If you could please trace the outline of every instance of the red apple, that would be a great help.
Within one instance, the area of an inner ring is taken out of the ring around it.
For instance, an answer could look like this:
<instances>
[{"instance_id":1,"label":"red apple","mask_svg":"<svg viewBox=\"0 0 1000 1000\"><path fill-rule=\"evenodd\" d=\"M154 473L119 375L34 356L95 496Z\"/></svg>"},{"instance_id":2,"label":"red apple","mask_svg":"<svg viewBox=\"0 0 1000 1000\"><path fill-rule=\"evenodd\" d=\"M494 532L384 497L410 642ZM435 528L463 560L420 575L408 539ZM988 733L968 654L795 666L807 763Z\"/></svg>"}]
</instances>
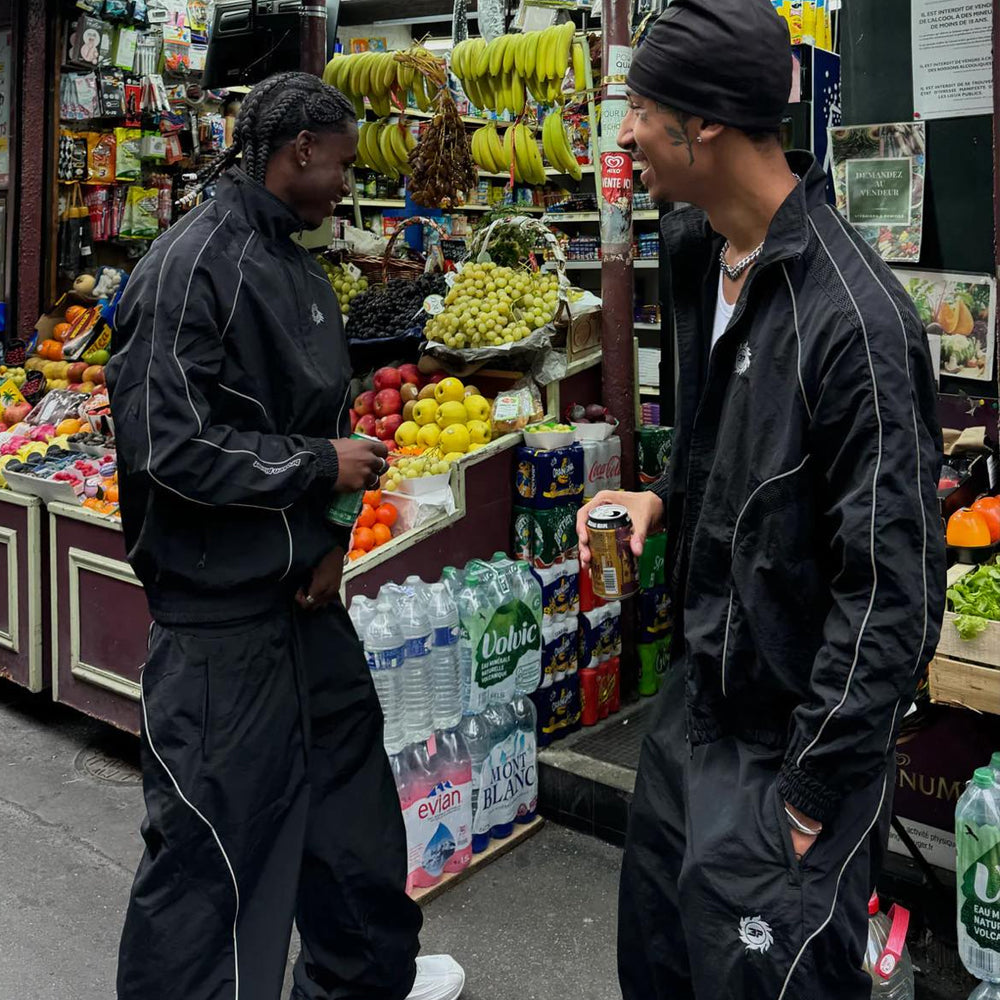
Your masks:
<instances>
[{"instance_id":1,"label":"red apple","mask_svg":"<svg viewBox=\"0 0 1000 1000\"><path fill-rule=\"evenodd\" d=\"M374 411L375 400L376 394L374 390L370 390L361 393L356 399L353 407L356 413L360 416L371 415Z\"/></svg>"},{"instance_id":2,"label":"red apple","mask_svg":"<svg viewBox=\"0 0 1000 1000\"><path fill-rule=\"evenodd\" d=\"M398 370L402 382L416 385L418 389L422 387L424 383L424 379L416 364L402 364Z\"/></svg>"},{"instance_id":3,"label":"red apple","mask_svg":"<svg viewBox=\"0 0 1000 1000\"><path fill-rule=\"evenodd\" d=\"M355 430L359 433L371 437L376 437L376 419L370 412L359 417Z\"/></svg>"},{"instance_id":4,"label":"red apple","mask_svg":"<svg viewBox=\"0 0 1000 1000\"><path fill-rule=\"evenodd\" d=\"M85 373L90 366L83 362L76 362L68 365L66 375L67 380L72 384L78 384L85 381Z\"/></svg>"},{"instance_id":5,"label":"red apple","mask_svg":"<svg viewBox=\"0 0 1000 1000\"><path fill-rule=\"evenodd\" d=\"M376 423L376 435L380 440L388 442L394 441L395 433L403 421L401 414L391 414L380 419Z\"/></svg>"},{"instance_id":6,"label":"red apple","mask_svg":"<svg viewBox=\"0 0 1000 1000\"><path fill-rule=\"evenodd\" d=\"M449 375L443 371L439 371L432 374L429 378L429 383L435 384L441 381Z\"/></svg>"},{"instance_id":7,"label":"red apple","mask_svg":"<svg viewBox=\"0 0 1000 1000\"><path fill-rule=\"evenodd\" d=\"M351 431L353 432L356 428L358 422L360 418L354 409L350 410Z\"/></svg>"},{"instance_id":8,"label":"red apple","mask_svg":"<svg viewBox=\"0 0 1000 1000\"><path fill-rule=\"evenodd\" d=\"M403 403L400 393L397 389L393 389L387 388L380 391L376 394L374 402L374 411L377 417L385 417L391 414L401 414Z\"/></svg>"},{"instance_id":9,"label":"red apple","mask_svg":"<svg viewBox=\"0 0 1000 1000\"><path fill-rule=\"evenodd\" d=\"M376 391L388 389L399 389L403 381L399 370L389 367L383 367L375 372L374 377L374 386Z\"/></svg>"},{"instance_id":10,"label":"red apple","mask_svg":"<svg viewBox=\"0 0 1000 1000\"><path fill-rule=\"evenodd\" d=\"M3 415L5 421L9 426L24 421L32 409L32 406L26 402L11 405L6 408Z\"/></svg>"}]
</instances>

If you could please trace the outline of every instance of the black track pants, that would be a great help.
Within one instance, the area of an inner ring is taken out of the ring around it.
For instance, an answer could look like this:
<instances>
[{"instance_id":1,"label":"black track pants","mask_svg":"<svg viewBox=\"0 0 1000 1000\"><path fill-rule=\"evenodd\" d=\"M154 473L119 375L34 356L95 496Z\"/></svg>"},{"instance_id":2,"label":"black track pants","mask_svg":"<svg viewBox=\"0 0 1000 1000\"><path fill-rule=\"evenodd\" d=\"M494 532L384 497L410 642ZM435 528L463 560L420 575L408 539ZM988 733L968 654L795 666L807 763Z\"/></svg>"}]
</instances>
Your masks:
<instances>
[{"instance_id":1,"label":"black track pants","mask_svg":"<svg viewBox=\"0 0 1000 1000\"><path fill-rule=\"evenodd\" d=\"M784 753L728 737L691 752L684 738L684 680L675 669L661 693L655 723L643 746L621 876L619 908L619 974L624 1000L869 1000L872 982L861 969L867 935L867 905L887 837L893 775L886 775L849 797L801 863L795 859L786 818L774 784Z\"/></svg>"},{"instance_id":2,"label":"black track pants","mask_svg":"<svg viewBox=\"0 0 1000 1000\"><path fill-rule=\"evenodd\" d=\"M265 618L221 626L153 627L148 661L142 673L142 749L146 819L141 830L147 846L135 879L121 943L117 983L119 1000L279 1000L294 918L304 945L295 969L295 996L310 1000L403 1000L413 984L421 911L405 894L405 836L396 792L382 744L382 716L361 649L345 610L338 605L310 614L291 609Z\"/></svg>"}]
</instances>

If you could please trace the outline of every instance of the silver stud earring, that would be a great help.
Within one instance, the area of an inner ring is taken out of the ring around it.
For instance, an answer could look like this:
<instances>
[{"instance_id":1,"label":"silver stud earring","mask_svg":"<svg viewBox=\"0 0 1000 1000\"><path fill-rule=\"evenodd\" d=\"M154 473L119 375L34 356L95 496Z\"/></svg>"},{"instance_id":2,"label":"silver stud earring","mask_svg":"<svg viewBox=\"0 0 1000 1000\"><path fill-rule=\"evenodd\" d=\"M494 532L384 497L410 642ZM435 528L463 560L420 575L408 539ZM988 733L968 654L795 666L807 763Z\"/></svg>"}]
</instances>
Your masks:
<instances>
[{"instance_id":1,"label":"silver stud earring","mask_svg":"<svg viewBox=\"0 0 1000 1000\"><path fill-rule=\"evenodd\" d=\"M696 138L697 143L701 144L703 140L701 136L698 136L697 139Z\"/></svg>"},{"instance_id":2,"label":"silver stud earring","mask_svg":"<svg viewBox=\"0 0 1000 1000\"><path fill-rule=\"evenodd\" d=\"M304 160L300 161L300 166L304 168L307 164L307 160Z\"/></svg>"}]
</instances>

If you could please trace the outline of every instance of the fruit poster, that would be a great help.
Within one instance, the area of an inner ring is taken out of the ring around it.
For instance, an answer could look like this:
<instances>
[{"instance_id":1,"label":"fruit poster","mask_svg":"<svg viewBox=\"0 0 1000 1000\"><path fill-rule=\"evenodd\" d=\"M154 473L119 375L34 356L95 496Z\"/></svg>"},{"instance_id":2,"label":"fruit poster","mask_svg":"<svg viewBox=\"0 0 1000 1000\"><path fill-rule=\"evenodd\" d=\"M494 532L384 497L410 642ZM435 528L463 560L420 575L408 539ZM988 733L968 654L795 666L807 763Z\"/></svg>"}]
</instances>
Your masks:
<instances>
[{"instance_id":1,"label":"fruit poster","mask_svg":"<svg viewBox=\"0 0 1000 1000\"><path fill-rule=\"evenodd\" d=\"M991 27L992 21L991 0L913 0L911 7L912 70L915 119L925 119L988 114L993 111L993 96Z\"/></svg>"},{"instance_id":2,"label":"fruit poster","mask_svg":"<svg viewBox=\"0 0 1000 1000\"><path fill-rule=\"evenodd\" d=\"M920 258L922 232L926 154L924 123L902 123L829 129L829 137L832 153L834 190L838 209L885 260L895 262L917 262Z\"/></svg>"},{"instance_id":3,"label":"fruit poster","mask_svg":"<svg viewBox=\"0 0 1000 1000\"><path fill-rule=\"evenodd\" d=\"M940 339L940 375L983 381L992 379L996 334L996 279L989 275L906 270L899 269L895 273L914 302L930 340Z\"/></svg>"}]
</instances>

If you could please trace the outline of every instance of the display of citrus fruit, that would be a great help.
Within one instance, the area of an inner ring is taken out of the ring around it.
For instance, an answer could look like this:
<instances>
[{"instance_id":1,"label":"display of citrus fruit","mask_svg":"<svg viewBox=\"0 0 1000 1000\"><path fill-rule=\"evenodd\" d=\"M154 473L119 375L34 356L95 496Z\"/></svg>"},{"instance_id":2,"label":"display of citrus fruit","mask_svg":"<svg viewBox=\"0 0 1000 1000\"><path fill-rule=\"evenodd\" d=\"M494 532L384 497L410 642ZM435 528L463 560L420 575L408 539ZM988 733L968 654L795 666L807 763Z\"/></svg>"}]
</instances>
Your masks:
<instances>
[{"instance_id":1,"label":"display of citrus fruit","mask_svg":"<svg viewBox=\"0 0 1000 1000\"><path fill-rule=\"evenodd\" d=\"M357 519L356 526L362 528L371 528L376 522L376 509L368 505L363 505L362 509Z\"/></svg>"},{"instance_id":2,"label":"display of citrus fruit","mask_svg":"<svg viewBox=\"0 0 1000 1000\"><path fill-rule=\"evenodd\" d=\"M363 557L366 553L365 550L359 549L354 549L348 554L348 559L352 562Z\"/></svg>"},{"instance_id":3,"label":"display of citrus fruit","mask_svg":"<svg viewBox=\"0 0 1000 1000\"><path fill-rule=\"evenodd\" d=\"M375 512L377 521L391 528L395 524L398 519L398 511L394 504L385 501Z\"/></svg>"},{"instance_id":4,"label":"display of citrus fruit","mask_svg":"<svg viewBox=\"0 0 1000 1000\"><path fill-rule=\"evenodd\" d=\"M355 529L353 539L354 547L365 552L369 551L376 546L376 539L371 528L360 527Z\"/></svg>"},{"instance_id":5,"label":"display of citrus fruit","mask_svg":"<svg viewBox=\"0 0 1000 1000\"><path fill-rule=\"evenodd\" d=\"M378 521L371 530L375 541L375 546L383 545L391 540L392 535L389 526Z\"/></svg>"},{"instance_id":6,"label":"display of citrus fruit","mask_svg":"<svg viewBox=\"0 0 1000 1000\"><path fill-rule=\"evenodd\" d=\"M363 496L363 504L377 509L377 507L382 503L382 496L380 488L375 490L366 491Z\"/></svg>"}]
</instances>

